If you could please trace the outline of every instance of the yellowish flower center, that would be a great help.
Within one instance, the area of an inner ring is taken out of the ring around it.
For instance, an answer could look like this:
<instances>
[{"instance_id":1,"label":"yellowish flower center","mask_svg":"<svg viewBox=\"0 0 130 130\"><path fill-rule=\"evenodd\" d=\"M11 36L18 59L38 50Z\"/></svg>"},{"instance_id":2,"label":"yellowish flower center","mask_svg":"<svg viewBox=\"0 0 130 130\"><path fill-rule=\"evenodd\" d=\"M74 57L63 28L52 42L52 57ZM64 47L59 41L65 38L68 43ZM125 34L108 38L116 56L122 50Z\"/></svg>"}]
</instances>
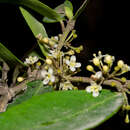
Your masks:
<instances>
[{"instance_id":1,"label":"yellowish flower center","mask_svg":"<svg viewBox=\"0 0 130 130\"><path fill-rule=\"evenodd\" d=\"M48 74L47 77L50 78L51 78L51 74Z\"/></svg>"},{"instance_id":2,"label":"yellowish flower center","mask_svg":"<svg viewBox=\"0 0 130 130\"><path fill-rule=\"evenodd\" d=\"M76 62L75 64L75 62L70 62L70 66L73 67L75 67Z\"/></svg>"}]
</instances>

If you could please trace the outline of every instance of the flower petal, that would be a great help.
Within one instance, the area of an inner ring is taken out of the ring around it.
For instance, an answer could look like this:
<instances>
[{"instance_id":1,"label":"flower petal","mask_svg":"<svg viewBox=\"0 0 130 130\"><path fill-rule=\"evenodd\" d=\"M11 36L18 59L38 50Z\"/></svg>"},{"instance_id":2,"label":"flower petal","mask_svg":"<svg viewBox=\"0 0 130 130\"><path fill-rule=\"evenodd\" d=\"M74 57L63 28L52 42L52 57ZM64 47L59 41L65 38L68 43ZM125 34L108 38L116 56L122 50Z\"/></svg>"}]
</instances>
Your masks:
<instances>
[{"instance_id":1,"label":"flower petal","mask_svg":"<svg viewBox=\"0 0 130 130\"><path fill-rule=\"evenodd\" d=\"M99 79L102 78L102 73L103 72L100 71L96 72L95 76L94 74L95 78Z\"/></svg>"},{"instance_id":2,"label":"flower petal","mask_svg":"<svg viewBox=\"0 0 130 130\"><path fill-rule=\"evenodd\" d=\"M89 87L86 87L86 91L89 93L93 92L91 90L91 86L87 86Z\"/></svg>"},{"instance_id":3,"label":"flower petal","mask_svg":"<svg viewBox=\"0 0 130 130\"><path fill-rule=\"evenodd\" d=\"M70 59L70 61L75 62L76 60L76 56L72 55Z\"/></svg>"},{"instance_id":4,"label":"flower petal","mask_svg":"<svg viewBox=\"0 0 130 130\"><path fill-rule=\"evenodd\" d=\"M70 70L73 72L76 70L75 67L71 67L70 65Z\"/></svg>"},{"instance_id":5,"label":"flower petal","mask_svg":"<svg viewBox=\"0 0 130 130\"><path fill-rule=\"evenodd\" d=\"M99 86L98 89L100 92L102 90L102 86Z\"/></svg>"},{"instance_id":6,"label":"flower petal","mask_svg":"<svg viewBox=\"0 0 130 130\"><path fill-rule=\"evenodd\" d=\"M75 67L79 68L77 67L81 67L81 63L77 63L76 62Z\"/></svg>"},{"instance_id":7,"label":"flower petal","mask_svg":"<svg viewBox=\"0 0 130 130\"><path fill-rule=\"evenodd\" d=\"M51 82L54 82L55 80L55 76L52 75L50 79Z\"/></svg>"},{"instance_id":8,"label":"flower petal","mask_svg":"<svg viewBox=\"0 0 130 130\"><path fill-rule=\"evenodd\" d=\"M49 74L53 74L53 69L51 68L49 68L48 71Z\"/></svg>"},{"instance_id":9,"label":"flower petal","mask_svg":"<svg viewBox=\"0 0 130 130\"><path fill-rule=\"evenodd\" d=\"M70 65L70 62L71 61L67 60L65 61L67 65Z\"/></svg>"},{"instance_id":10,"label":"flower petal","mask_svg":"<svg viewBox=\"0 0 130 130\"><path fill-rule=\"evenodd\" d=\"M99 94L99 92L97 92L93 91L93 95L92 93L93 97L97 97Z\"/></svg>"},{"instance_id":11,"label":"flower petal","mask_svg":"<svg viewBox=\"0 0 130 130\"><path fill-rule=\"evenodd\" d=\"M49 78L45 78L43 81L44 86L45 85L49 83Z\"/></svg>"},{"instance_id":12,"label":"flower petal","mask_svg":"<svg viewBox=\"0 0 130 130\"><path fill-rule=\"evenodd\" d=\"M46 70L42 70L41 72L41 76L44 77L46 76L47 72Z\"/></svg>"}]
</instances>

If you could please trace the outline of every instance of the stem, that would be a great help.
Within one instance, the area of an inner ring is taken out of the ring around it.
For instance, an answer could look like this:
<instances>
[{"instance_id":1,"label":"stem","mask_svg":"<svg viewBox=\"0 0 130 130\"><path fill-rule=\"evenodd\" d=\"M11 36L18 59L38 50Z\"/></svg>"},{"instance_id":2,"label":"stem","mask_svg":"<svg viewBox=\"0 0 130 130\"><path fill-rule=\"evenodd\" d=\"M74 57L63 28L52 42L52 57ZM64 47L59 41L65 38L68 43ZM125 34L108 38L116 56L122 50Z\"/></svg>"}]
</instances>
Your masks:
<instances>
[{"instance_id":1,"label":"stem","mask_svg":"<svg viewBox=\"0 0 130 130\"><path fill-rule=\"evenodd\" d=\"M23 82L18 85L8 88L4 89L6 88L4 86L0 88L1 90L0 96L1 94L0 101L0 112L5 112L6 110L7 105L8 107L8 102L20 92L25 89L26 89L26 83L30 82L31 81L35 80L35 78L34 77L27 79L23 81Z\"/></svg>"},{"instance_id":2,"label":"stem","mask_svg":"<svg viewBox=\"0 0 130 130\"><path fill-rule=\"evenodd\" d=\"M65 26L63 21L60 21L61 28L62 32L63 33L65 29Z\"/></svg>"},{"instance_id":3,"label":"stem","mask_svg":"<svg viewBox=\"0 0 130 130\"><path fill-rule=\"evenodd\" d=\"M124 103L126 106L129 105L127 96L125 92L123 92L124 99Z\"/></svg>"},{"instance_id":4,"label":"stem","mask_svg":"<svg viewBox=\"0 0 130 130\"><path fill-rule=\"evenodd\" d=\"M73 77L64 77L64 78L73 82L77 82L90 83L93 81L91 78L85 77L75 76ZM122 85L119 81L111 79L109 80L104 80L103 79L102 84L105 85L111 86L113 82L114 84L115 82L115 86L118 90L119 91L123 90L122 89ZM129 84L130 86L130 81Z\"/></svg>"},{"instance_id":5,"label":"stem","mask_svg":"<svg viewBox=\"0 0 130 130\"><path fill-rule=\"evenodd\" d=\"M65 43L66 38L70 32L72 30L73 30L75 24L75 20L69 20L65 29L61 37L59 42L58 49L57 49L59 53L64 45L64 41Z\"/></svg>"}]
</instances>

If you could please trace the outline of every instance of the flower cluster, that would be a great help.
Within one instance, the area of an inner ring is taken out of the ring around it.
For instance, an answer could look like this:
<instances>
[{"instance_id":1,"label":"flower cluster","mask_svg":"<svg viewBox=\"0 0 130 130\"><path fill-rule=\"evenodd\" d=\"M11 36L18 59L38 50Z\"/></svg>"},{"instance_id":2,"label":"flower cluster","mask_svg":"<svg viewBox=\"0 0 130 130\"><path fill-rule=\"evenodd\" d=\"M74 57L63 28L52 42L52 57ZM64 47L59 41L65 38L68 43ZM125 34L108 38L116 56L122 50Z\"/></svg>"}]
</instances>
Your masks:
<instances>
[{"instance_id":1,"label":"flower cluster","mask_svg":"<svg viewBox=\"0 0 130 130\"><path fill-rule=\"evenodd\" d=\"M58 46L60 39L61 36L60 35L49 38L45 37L42 37L40 33L37 37L41 45L44 45L48 50L48 54L46 57L44 65L43 65L44 67L42 68L41 75L43 78L43 83L44 85L51 84L53 84L52 83L56 85L57 81L56 80L62 81L61 82L59 86L58 84L60 90L72 90L73 88L73 84L72 86L71 82L67 81L66 77L76 73L78 72L80 67L81 67L81 63L77 62L76 63L76 59L75 52L79 53L83 48L82 46L76 47L72 47L74 46L70 45L70 41L76 36L72 34L76 32L74 30L67 39L66 41L66 45L64 47L63 45L65 51L60 50L59 52Z\"/></svg>"},{"instance_id":2,"label":"flower cluster","mask_svg":"<svg viewBox=\"0 0 130 130\"><path fill-rule=\"evenodd\" d=\"M130 71L130 66L129 66L126 64L121 60L118 61L116 66L115 66L113 71L111 70L112 68L113 63L115 60L114 56L108 55L110 54L102 55L100 51L99 52L97 57L95 53L94 56L94 58L92 60L93 64L99 68L101 72L105 75L118 76L129 71ZM88 71L90 71L94 73L96 73L93 66L91 65L89 65L86 67Z\"/></svg>"},{"instance_id":3,"label":"flower cluster","mask_svg":"<svg viewBox=\"0 0 130 130\"><path fill-rule=\"evenodd\" d=\"M94 58L90 61L98 68L99 68L100 71L97 72L93 69L95 68L91 65L89 65L85 68L89 71L93 72L95 74L91 75L92 80L95 82L95 85L98 81L98 83L102 82L102 79L105 78L109 79L110 78L116 78L116 77L121 75L129 71L130 71L130 66L128 66L128 65L124 63L125 62L121 60L117 61L117 65L114 67L114 71L113 68L113 64L115 60L115 57L108 54L102 55L102 54L99 50L98 55L94 54L93 53ZM121 78L122 82L125 81L127 80L123 80L126 78ZM90 87L88 87L87 91L88 92L90 91L88 90ZM91 87L91 89L92 88L94 87Z\"/></svg>"}]
</instances>

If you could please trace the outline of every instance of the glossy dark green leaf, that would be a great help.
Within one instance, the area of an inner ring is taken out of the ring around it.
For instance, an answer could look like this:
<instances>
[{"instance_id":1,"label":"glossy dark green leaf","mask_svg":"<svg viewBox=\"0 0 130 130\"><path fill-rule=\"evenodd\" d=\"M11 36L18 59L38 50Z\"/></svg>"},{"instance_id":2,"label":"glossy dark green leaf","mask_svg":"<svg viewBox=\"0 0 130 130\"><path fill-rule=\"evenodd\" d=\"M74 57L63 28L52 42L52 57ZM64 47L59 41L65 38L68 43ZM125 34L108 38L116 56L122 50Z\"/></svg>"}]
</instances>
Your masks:
<instances>
[{"instance_id":1,"label":"glossy dark green leaf","mask_svg":"<svg viewBox=\"0 0 130 130\"><path fill-rule=\"evenodd\" d=\"M65 13L66 15L70 20L73 16L73 7L72 3L68 0L66 0L64 3L65 9Z\"/></svg>"},{"instance_id":2,"label":"glossy dark green leaf","mask_svg":"<svg viewBox=\"0 0 130 130\"><path fill-rule=\"evenodd\" d=\"M27 23L35 37L39 34L40 34L44 37L48 37L45 29L43 25L35 18L26 10L21 7L20 8L21 12ZM47 52L46 48L42 45L39 43L39 46L42 52L46 57L48 53Z\"/></svg>"},{"instance_id":3,"label":"glossy dark green leaf","mask_svg":"<svg viewBox=\"0 0 130 130\"><path fill-rule=\"evenodd\" d=\"M61 15L64 19L65 13L64 8L64 4L62 4L58 6L54 9L57 13L61 14ZM48 23L55 23L60 21L58 20L52 19L47 17L44 17L43 20L43 22Z\"/></svg>"},{"instance_id":4,"label":"glossy dark green leaf","mask_svg":"<svg viewBox=\"0 0 130 130\"><path fill-rule=\"evenodd\" d=\"M55 130L81 130L93 128L108 119L116 113L122 105L123 101L122 93L118 93L112 92L108 90L103 90L97 98L93 98L91 94L87 94L86 91L61 91L48 93L38 96L34 97L27 101L22 103L22 104L12 107L5 112L0 115L0 126L2 130Z\"/></svg>"},{"instance_id":5,"label":"glossy dark green leaf","mask_svg":"<svg viewBox=\"0 0 130 130\"><path fill-rule=\"evenodd\" d=\"M43 94L48 92L52 92L53 90L54 89L50 86L44 86L42 81L41 80L37 80L35 81L34 81L27 83L27 87L26 91L17 96L12 103L8 105L8 109L13 106L20 104L23 102L24 102L29 99L33 97L34 96Z\"/></svg>"},{"instance_id":6,"label":"glossy dark green leaf","mask_svg":"<svg viewBox=\"0 0 130 130\"><path fill-rule=\"evenodd\" d=\"M20 60L9 50L1 43L0 44L0 57L12 68L13 68L17 65L20 65L25 66L25 64Z\"/></svg>"},{"instance_id":7,"label":"glossy dark green leaf","mask_svg":"<svg viewBox=\"0 0 130 130\"><path fill-rule=\"evenodd\" d=\"M83 12L89 1L90 0L85 0L81 6L77 11L73 17L73 20L76 20L81 13Z\"/></svg>"},{"instance_id":8,"label":"glossy dark green leaf","mask_svg":"<svg viewBox=\"0 0 130 130\"><path fill-rule=\"evenodd\" d=\"M37 12L43 16L46 16L53 19L59 20L59 21L63 19L61 15L57 13L52 9L43 3L38 0L0 0L0 3L6 3L17 4L23 6L25 6Z\"/></svg>"}]
</instances>

